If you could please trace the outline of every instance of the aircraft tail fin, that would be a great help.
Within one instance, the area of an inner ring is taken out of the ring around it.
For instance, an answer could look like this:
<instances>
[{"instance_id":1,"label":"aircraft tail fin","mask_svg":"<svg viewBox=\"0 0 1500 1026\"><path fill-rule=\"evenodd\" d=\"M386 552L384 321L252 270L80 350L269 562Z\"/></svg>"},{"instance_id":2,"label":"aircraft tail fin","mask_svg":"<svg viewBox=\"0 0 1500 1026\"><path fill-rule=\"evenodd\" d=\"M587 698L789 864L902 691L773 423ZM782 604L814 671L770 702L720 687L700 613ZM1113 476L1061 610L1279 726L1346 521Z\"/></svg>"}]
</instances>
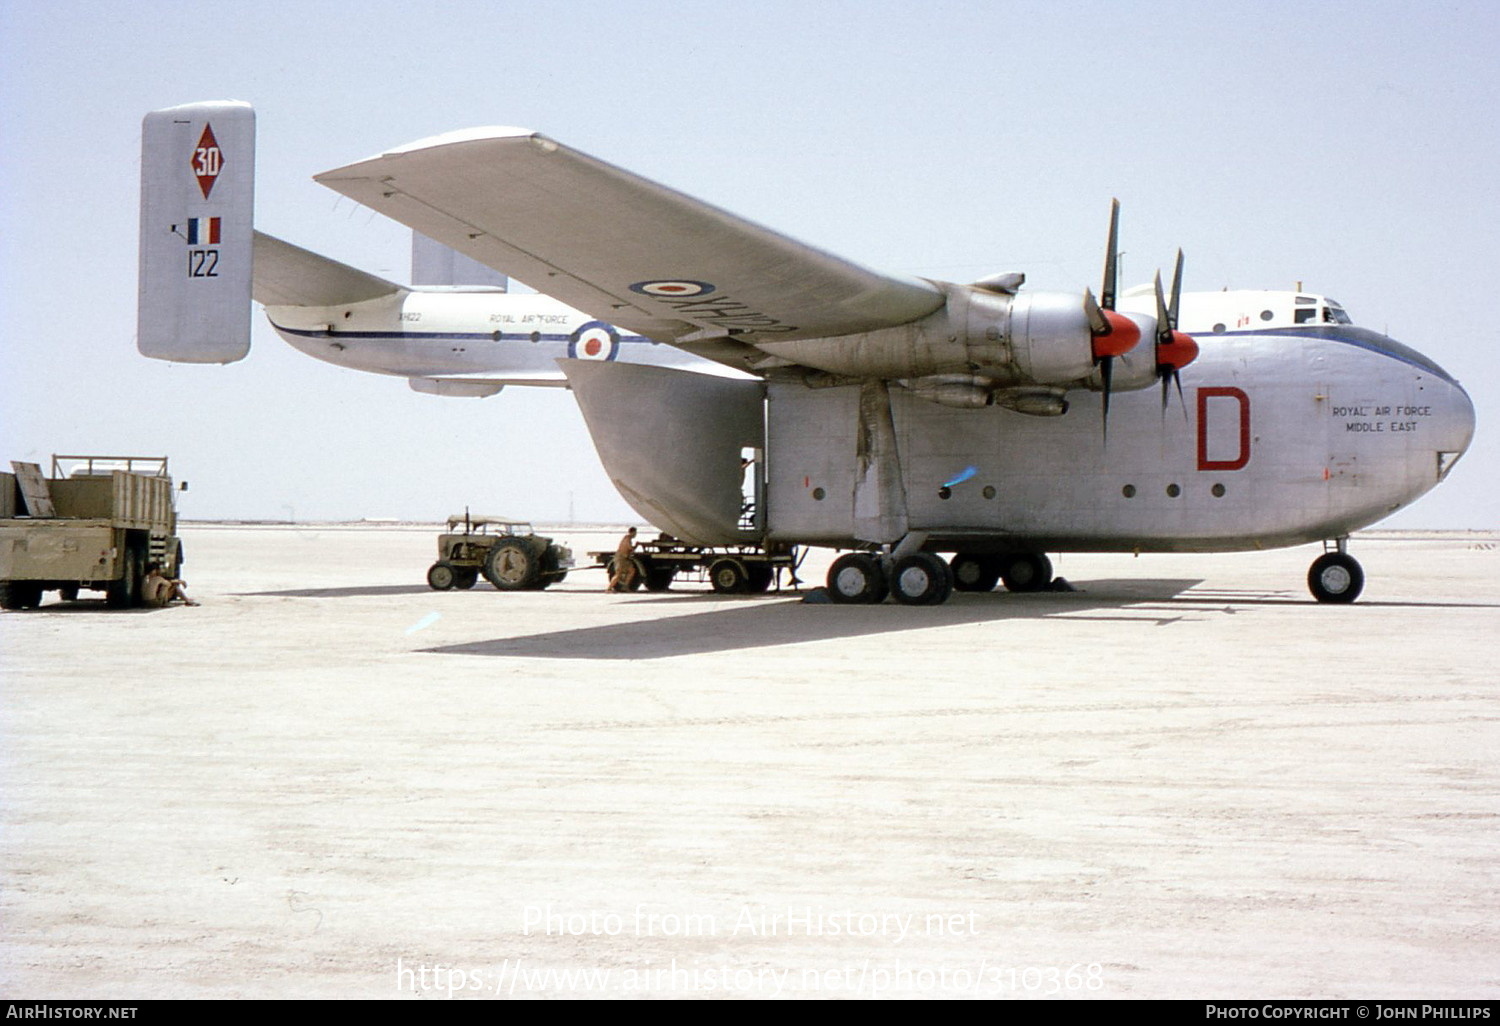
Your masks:
<instances>
[{"instance_id":1,"label":"aircraft tail fin","mask_svg":"<svg viewBox=\"0 0 1500 1026\"><path fill-rule=\"evenodd\" d=\"M445 286L454 287L477 286L507 290L510 283L506 275L419 232L412 231L411 282L416 286Z\"/></svg>"},{"instance_id":2,"label":"aircraft tail fin","mask_svg":"<svg viewBox=\"0 0 1500 1026\"><path fill-rule=\"evenodd\" d=\"M228 363L244 358L250 347L255 118L251 105L228 101L191 104L151 112L142 120L141 201L137 347L142 354L158 359L197 363Z\"/></svg>"},{"instance_id":3,"label":"aircraft tail fin","mask_svg":"<svg viewBox=\"0 0 1500 1026\"><path fill-rule=\"evenodd\" d=\"M402 286L257 231L254 235L253 299L268 306L331 306L355 303L408 291Z\"/></svg>"}]
</instances>

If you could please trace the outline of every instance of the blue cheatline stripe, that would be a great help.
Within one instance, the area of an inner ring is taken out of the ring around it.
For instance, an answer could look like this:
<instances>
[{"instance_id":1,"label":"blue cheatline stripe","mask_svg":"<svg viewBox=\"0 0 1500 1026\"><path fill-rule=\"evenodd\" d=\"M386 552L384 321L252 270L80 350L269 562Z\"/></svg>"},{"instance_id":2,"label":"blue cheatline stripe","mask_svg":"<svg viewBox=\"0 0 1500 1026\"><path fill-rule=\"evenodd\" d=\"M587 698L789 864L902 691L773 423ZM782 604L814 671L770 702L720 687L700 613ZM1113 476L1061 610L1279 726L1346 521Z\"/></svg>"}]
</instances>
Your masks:
<instances>
[{"instance_id":1,"label":"blue cheatline stripe","mask_svg":"<svg viewBox=\"0 0 1500 1026\"><path fill-rule=\"evenodd\" d=\"M1372 330L1349 325L1308 325L1291 328L1268 328L1217 332L1193 332L1193 338L1203 340L1231 337L1263 336L1278 336L1297 341L1330 341L1348 345L1387 357L1431 373L1453 385L1461 387L1456 379L1431 359L1413 348Z\"/></svg>"},{"instance_id":2,"label":"blue cheatline stripe","mask_svg":"<svg viewBox=\"0 0 1500 1026\"><path fill-rule=\"evenodd\" d=\"M397 340L418 342L427 341L493 341L532 342L532 332L501 332L498 340L493 331L487 332L333 331L318 329L297 329L283 326L271 321L273 328L284 333L306 338L336 338L342 340ZM536 342L569 342L574 338L572 334L541 333ZM621 334L618 339L622 343L657 345L652 340L643 336Z\"/></svg>"}]
</instances>

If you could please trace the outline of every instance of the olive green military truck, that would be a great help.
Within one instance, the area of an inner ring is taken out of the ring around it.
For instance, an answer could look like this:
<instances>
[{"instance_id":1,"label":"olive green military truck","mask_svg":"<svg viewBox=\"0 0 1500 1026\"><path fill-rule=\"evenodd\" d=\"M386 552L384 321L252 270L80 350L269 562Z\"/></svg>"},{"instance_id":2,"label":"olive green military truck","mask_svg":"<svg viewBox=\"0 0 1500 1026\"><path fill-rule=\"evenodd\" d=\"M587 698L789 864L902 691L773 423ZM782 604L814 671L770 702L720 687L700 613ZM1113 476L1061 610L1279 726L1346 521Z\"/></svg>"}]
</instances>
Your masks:
<instances>
[{"instance_id":1,"label":"olive green military truck","mask_svg":"<svg viewBox=\"0 0 1500 1026\"><path fill-rule=\"evenodd\" d=\"M13 473L0 473L0 608L12 610L38 607L46 590L57 590L65 601L76 599L82 590L103 591L110 607L130 607L139 603L147 567L157 562L168 576L177 576L184 556L176 528L173 484L164 457L57 456L53 456L50 477L44 477L38 463L12 462Z\"/></svg>"}]
</instances>

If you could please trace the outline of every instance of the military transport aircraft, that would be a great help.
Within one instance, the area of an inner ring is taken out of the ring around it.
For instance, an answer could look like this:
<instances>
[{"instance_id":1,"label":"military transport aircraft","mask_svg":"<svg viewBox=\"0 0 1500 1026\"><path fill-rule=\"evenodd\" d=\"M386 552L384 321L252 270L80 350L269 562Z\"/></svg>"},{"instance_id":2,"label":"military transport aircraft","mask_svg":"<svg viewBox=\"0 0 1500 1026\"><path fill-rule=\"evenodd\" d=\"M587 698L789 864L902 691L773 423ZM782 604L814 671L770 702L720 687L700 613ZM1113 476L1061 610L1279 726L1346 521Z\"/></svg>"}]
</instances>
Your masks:
<instances>
[{"instance_id":1,"label":"military transport aircraft","mask_svg":"<svg viewBox=\"0 0 1500 1026\"><path fill-rule=\"evenodd\" d=\"M1160 283L1119 294L1116 281L1116 211L1112 213L1100 294L1027 292L1022 274L998 274L966 285L884 274L836 257L521 128L480 128L429 138L317 176L316 180L503 273L519 278L617 331L655 340L753 376L739 380L611 361L562 360L606 470L632 508L658 527L697 545L820 545L849 550L829 570L828 593L837 602L942 603L953 590L1038 590L1052 581L1048 551L1234 551L1324 541L1307 581L1319 602L1352 602L1363 585L1363 571L1346 550L1349 534L1409 504L1444 478L1473 438L1473 404L1455 379L1418 351L1352 323L1340 304L1312 292L1181 293L1181 254L1168 291ZM147 336L147 330L192 302L193 257L166 243L167 224L211 213L189 193L143 215L142 351L165 358L221 359L239 345L231 333ZM148 232L172 259L178 294L147 314ZM359 296L327 309L325 341L360 322ZM741 518L742 453L754 455L756 504L749 524Z\"/></svg>"}]
</instances>

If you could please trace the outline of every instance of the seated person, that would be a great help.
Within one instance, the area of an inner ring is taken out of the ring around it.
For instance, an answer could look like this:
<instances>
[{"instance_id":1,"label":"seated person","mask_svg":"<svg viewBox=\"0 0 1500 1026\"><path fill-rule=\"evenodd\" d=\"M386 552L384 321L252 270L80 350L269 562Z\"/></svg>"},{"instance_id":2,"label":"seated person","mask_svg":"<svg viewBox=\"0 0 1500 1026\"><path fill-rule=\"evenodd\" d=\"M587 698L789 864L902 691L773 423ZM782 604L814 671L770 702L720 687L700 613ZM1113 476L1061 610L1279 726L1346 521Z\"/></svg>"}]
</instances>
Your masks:
<instances>
[{"instance_id":1,"label":"seated person","mask_svg":"<svg viewBox=\"0 0 1500 1026\"><path fill-rule=\"evenodd\" d=\"M167 577L161 570L160 564L151 563L142 584L142 602L150 606L165 606L176 600L180 600L187 605L196 606L200 604L187 596L184 581Z\"/></svg>"}]
</instances>

